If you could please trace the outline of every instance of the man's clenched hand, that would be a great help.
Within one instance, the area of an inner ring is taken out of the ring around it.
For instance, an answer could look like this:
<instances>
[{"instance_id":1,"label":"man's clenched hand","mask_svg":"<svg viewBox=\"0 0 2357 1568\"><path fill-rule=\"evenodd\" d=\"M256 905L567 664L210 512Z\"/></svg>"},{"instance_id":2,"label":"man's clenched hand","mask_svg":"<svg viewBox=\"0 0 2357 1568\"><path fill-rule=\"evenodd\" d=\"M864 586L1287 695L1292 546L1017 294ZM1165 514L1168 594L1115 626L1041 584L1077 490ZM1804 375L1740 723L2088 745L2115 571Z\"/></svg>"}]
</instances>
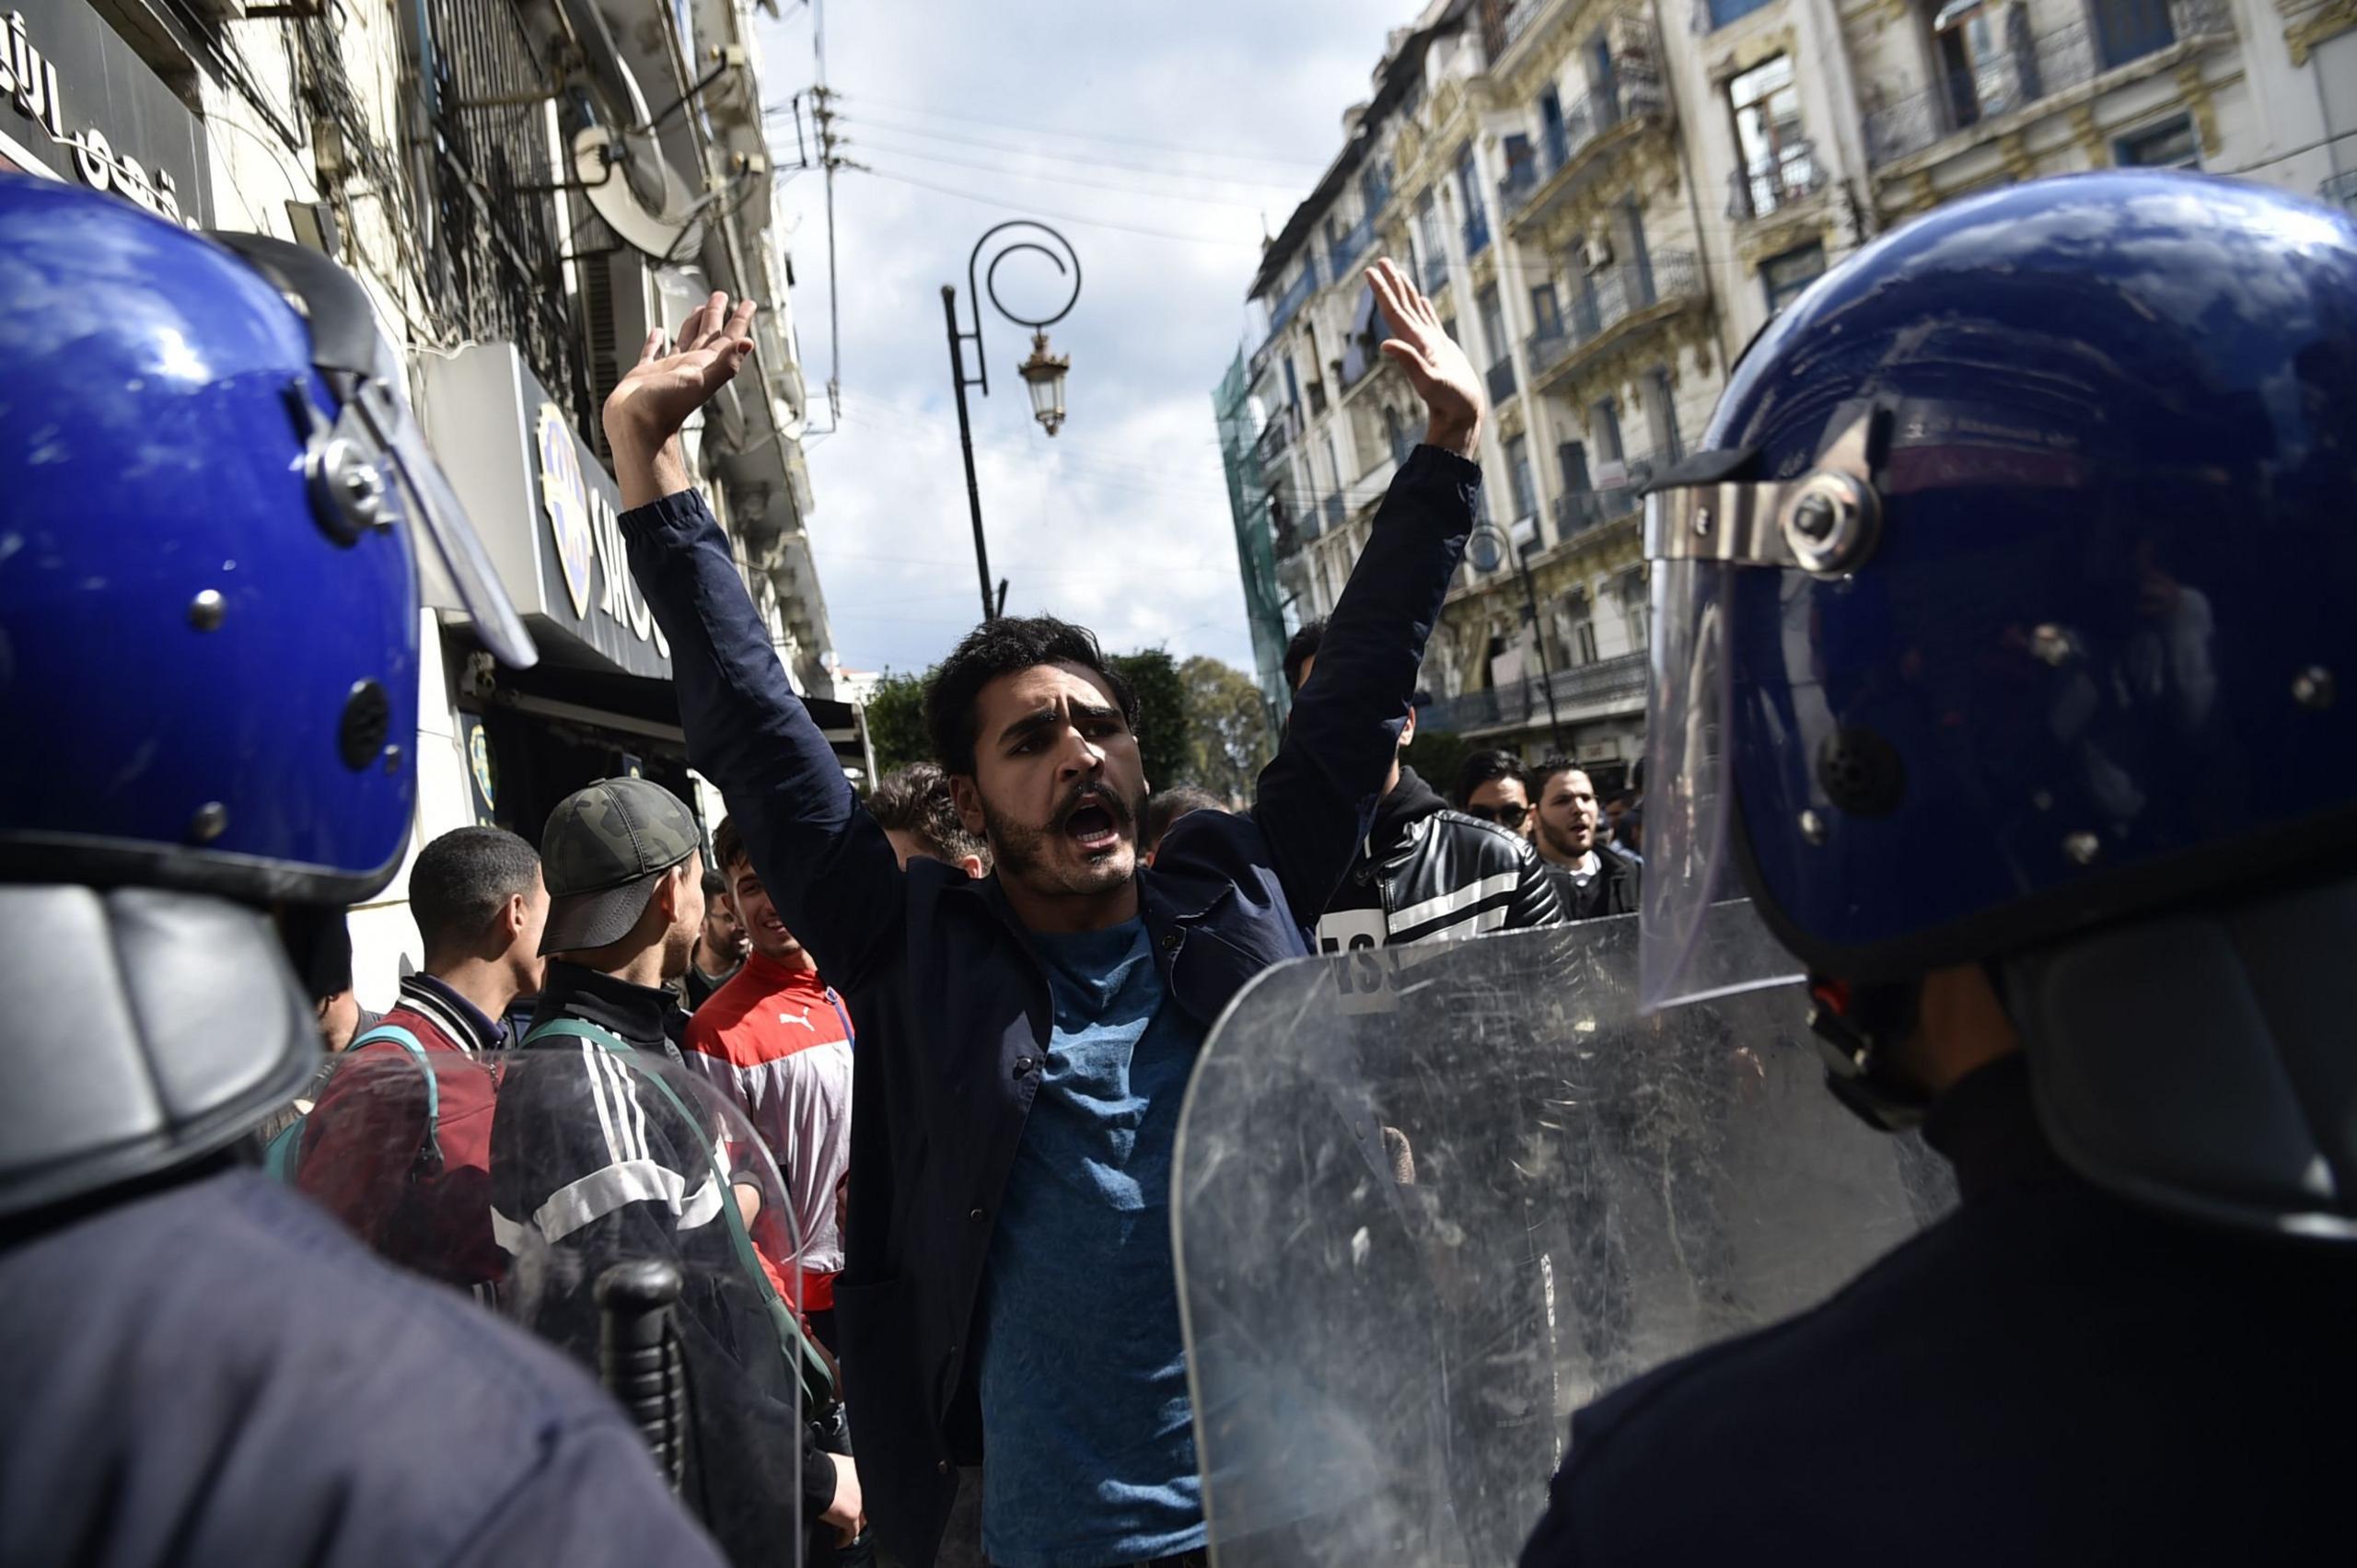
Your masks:
<instances>
[{"instance_id":1,"label":"man's clenched hand","mask_svg":"<svg viewBox=\"0 0 2357 1568\"><path fill-rule=\"evenodd\" d=\"M1482 383L1467 354L1443 330L1434 308L1401 268L1386 257L1368 269L1366 277L1392 334L1380 349L1405 371L1429 412L1426 443L1478 460L1478 441L1484 404Z\"/></svg>"},{"instance_id":2,"label":"man's clenched hand","mask_svg":"<svg viewBox=\"0 0 2357 1568\"><path fill-rule=\"evenodd\" d=\"M626 509L638 507L688 487L684 460L676 439L684 422L732 379L753 349L749 331L757 308L749 299L737 304L732 313L726 294L716 292L684 322L677 343L667 353L660 330L649 334L636 366L620 381L604 403L603 421Z\"/></svg>"}]
</instances>

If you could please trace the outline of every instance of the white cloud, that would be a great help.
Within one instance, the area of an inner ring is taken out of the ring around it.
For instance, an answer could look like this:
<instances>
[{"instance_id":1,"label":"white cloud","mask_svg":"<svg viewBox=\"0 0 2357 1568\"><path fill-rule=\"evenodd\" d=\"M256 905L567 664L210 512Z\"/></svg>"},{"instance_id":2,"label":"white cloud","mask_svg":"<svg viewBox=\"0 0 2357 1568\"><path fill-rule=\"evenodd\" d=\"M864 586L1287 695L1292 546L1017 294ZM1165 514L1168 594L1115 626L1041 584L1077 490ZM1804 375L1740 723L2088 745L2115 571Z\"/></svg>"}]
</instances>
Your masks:
<instances>
[{"instance_id":1,"label":"white cloud","mask_svg":"<svg viewBox=\"0 0 2357 1568\"><path fill-rule=\"evenodd\" d=\"M1283 7L1206 0L1182 6L1039 0L1019 6L904 2L830 7L826 53L853 158L878 171L838 175L835 209L845 420L810 447L814 548L841 656L852 668L922 668L972 626L981 608L938 289L954 282L964 304L968 252L992 224L1028 215L1055 225L1078 250L1085 282L1077 306L1051 332L1055 351L1073 355L1067 427L1051 442L1037 428L1014 366L1030 349L1024 331L992 314L984 324L992 394L969 393L993 575L1008 578L1010 611L1052 611L1092 626L1113 651L1157 645L1251 666L1210 395L1238 346L1263 218L1273 232L1338 148L1341 108L1362 96L1393 17L1346 0L1298 0ZM816 171L792 177L781 203L796 222L794 312L816 405L830 350L824 186ZM763 25L768 96L781 104L812 75L808 10ZM1057 281L1039 258L1016 256L999 273L1001 296L1023 309L1051 295ZM794 159L790 125L776 131L782 162Z\"/></svg>"}]
</instances>

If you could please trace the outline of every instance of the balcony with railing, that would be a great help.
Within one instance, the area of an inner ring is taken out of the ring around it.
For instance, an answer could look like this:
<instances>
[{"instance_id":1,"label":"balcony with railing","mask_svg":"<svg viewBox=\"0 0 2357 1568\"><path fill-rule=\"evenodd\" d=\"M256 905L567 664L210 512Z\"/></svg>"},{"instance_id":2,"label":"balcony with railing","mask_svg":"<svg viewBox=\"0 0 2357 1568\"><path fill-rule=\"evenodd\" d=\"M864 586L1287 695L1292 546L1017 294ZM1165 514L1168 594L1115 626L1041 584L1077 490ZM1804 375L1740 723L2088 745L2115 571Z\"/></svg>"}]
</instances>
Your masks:
<instances>
[{"instance_id":1,"label":"balcony with railing","mask_svg":"<svg viewBox=\"0 0 2357 1568\"><path fill-rule=\"evenodd\" d=\"M1264 471L1271 468L1298 432L1300 417L1294 406L1284 405L1270 417L1256 440L1253 451L1255 460Z\"/></svg>"},{"instance_id":2,"label":"balcony with railing","mask_svg":"<svg viewBox=\"0 0 2357 1568\"><path fill-rule=\"evenodd\" d=\"M1635 516L1643 505L1638 488L1649 479L1658 463L1655 453L1629 454L1617 460L1597 464L1593 471L1591 488L1568 492L1557 498L1555 509L1555 543L1563 543L1616 521Z\"/></svg>"},{"instance_id":3,"label":"balcony with railing","mask_svg":"<svg viewBox=\"0 0 2357 1568\"><path fill-rule=\"evenodd\" d=\"M1794 206L1826 189L1827 176L1810 138L1801 137L1784 144L1744 168L1731 170L1725 215L1736 222L1762 218Z\"/></svg>"},{"instance_id":4,"label":"balcony with railing","mask_svg":"<svg viewBox=\"0 0 2357 1568\"><path fill-rule=\"evenodd\" d=\"M1527 159L1514 167L1500 185L1500 208L1509 227L1517 231L1582 185L1602 165L1602 154L1631 140L1642 126L1666 124L1670 98L1656 78L1637 74L1632 73L1575 102L1565 111L1561 128L1550 127ZM1625 126L1631 128L1620 137L1609 135Z\"/></svg>"},{"instance_id":5,"label":"balcony with railing","mask_svg":"<svg viewBox=\"0 0 2357 1568\"><path fill-rule=\"evenodd\" d=\"M1280 296L1271 308L1270 336L1273 338L1282 331L1318 286L1318 270L1314 258L1306 261L1303 272Z\"/></svg>"},{"instance_id":6,"label":"balcony with railing","mask_svg":"<svg viewBox=\"0 0 2357 1568\"><path fill-rule=\"evenodd\" d=\"M1995 123L2044 100L2055 100L2110 72L2139 66L2154 71L2192 47L2232 40L2235 30L2226 0L2093 0L2087 18L2032 35L2024 22L2001 47L1968 67L1944 70L1931 85L1869 113L1864 122L1869 164L1878 169L1913 156L1950 137L1979 130L1993 135ZM2026 17L2026 7L2015 6L2011 15Z\"/></svg>"},{"instance_id":7,"label":"balcony with railing","mask_svg":"<svg viewBox=\"0 0 2357 1568\"><path fill-rule=\"evenodd\" d=\"M1344 494L1338 491L1325 495L1320 504L1322 521L1321 533L1332 533L1341 527L1346 516L1346 504Z\"/></svg>"},{"instance_id":8,"label":"balcony with railing","mask_svg":"<svg viewBox=\"0 0 2357 1568\"><path fill-rule=\"evenodd\" d=\"M2320 184L2318 192L2320 200L2347 211L2353 216L2357 216L2357 169L2339 173L2328 178Z\"/></svg>"},{"instance_id":9,"label":"balcony with railing","mask_svg":"<svg viewBox=\"0 0 2357 1568\"><path fill-rule=\"evenodd\" d=\"M1486 382L1490 403L1493 408L1503 404L1516 394L1516 379L1511 354L1502 354L1487 370Z\"/></svg>"},{"instance_id":10,"label":"balcony with railing","mask_svg":"<svg viewBox=\"0 0 2357 1568\"><path fill-rule=\"evenodd\" d=\"M1529 676L1500 687L1437 698L1418 714L1419 730L1466 734L1549 723L1549 693L1551 687L1555 713L1569 720L1630 710L1643 703L1648 682L1647 654L1631 653L1554 671L1550 678Z\"/></svg>"},{"instance_id":11,"label":"balcony with railing","mask_svg":"<svg viewBox=\"0 0 2357 1568\"><path fill-rule=\"evenodd\" d=\"M1328 253L1328 276L1338 281L1347 277L1353 265L1369 249L1374 238L1374 222L1370 213L1332 241Z\"/></svg>"},{"instance_id":12,"label":"balcony with railing","mask_svg":"<svg viewBox=\"0 0 2357 1568\"><path fill-rule=\"evenodd\" d=\"M1529 379L1535 390L1546 391L1590 360L1597 347L1608 338L1616 340L1701 301L1704 289L1702 271L1694 252L1665 250L1635 261L1586 273L1560 320L1527 340Z\"/></svg>"}]
</instances>

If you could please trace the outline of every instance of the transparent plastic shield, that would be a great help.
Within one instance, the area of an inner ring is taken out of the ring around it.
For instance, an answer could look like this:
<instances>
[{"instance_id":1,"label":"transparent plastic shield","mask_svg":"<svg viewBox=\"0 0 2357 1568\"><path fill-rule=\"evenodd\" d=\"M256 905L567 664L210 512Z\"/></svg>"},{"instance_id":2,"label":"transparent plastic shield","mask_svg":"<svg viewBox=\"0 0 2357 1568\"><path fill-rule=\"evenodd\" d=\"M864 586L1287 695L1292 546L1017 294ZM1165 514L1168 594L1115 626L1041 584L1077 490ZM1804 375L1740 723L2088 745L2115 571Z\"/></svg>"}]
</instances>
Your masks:
<instances>
[{"instance_id":1,"label":"transparent plastic shield","mask_svg":"<svg viewBox=\"0 0 2357 1568\"><path fill-rule=\"evenodd\" d=\"M1732 843L1733 800L1725 756L1734 693L1728 652L1734 567L1681 558L1658 562L1653 567L1653 635L1649 685L1640 982L1641 1005L1647 1011L1789 981L1799 973L1797 961L1768 939L1742 890ZM1647 501L1656 511L1665 504L1658 494ZM1649 520L1649 538L1660 525Z\"/></svg>"},{"instance_id":2,"label":"transparent plastic shield","mask_svg":"<svg viewBox=\"0 0 2357 1568\"><path fill-rule=\"evenodd\" d=\"M391 1261L463 1291L573 1356L621 1401L682 1500L737 1559L797 1563L805 1553L799 1458L829 1387L823 1362L807 1375L799 1325L797 1236L776 1165L740 1111L701 1078L657 1058L573 1041L476 1058L439 1051L417 1056L394 1042L357 1048L336 1068L303 1127L289 1179Z\"/></svg>"},{"instance_id":3,"label":"transparent plastic shield","mask_svg":"<svg viewBox=\"0 0 2357 1568\"><path fill-rule=\"evenodd\" d=\"M1575 1408L1653 1365L1818 1302L1954 1201L1945 1167L1916 1143L1873 1134L1826 1093L1797 987L1762 988L1647 1016L1638 1011L1636 920L1620 919L1469 941L1311 958L1272 970L1246 991L1206 1042L1182 1119L1173 1220L1213 1558L1222 1564L1511 1564L1540 1511Z\"/></svg>"}]
</instances>

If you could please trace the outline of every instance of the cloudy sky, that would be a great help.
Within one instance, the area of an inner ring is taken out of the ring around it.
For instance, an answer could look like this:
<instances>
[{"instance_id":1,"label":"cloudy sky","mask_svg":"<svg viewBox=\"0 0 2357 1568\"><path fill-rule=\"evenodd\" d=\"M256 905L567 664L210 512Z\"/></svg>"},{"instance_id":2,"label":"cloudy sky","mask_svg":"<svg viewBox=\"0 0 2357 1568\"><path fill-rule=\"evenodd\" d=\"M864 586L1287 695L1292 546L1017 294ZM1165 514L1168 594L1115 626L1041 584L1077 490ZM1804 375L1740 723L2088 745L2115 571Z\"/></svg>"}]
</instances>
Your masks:
<instances>
[{"instance_id":1,"label":"cloudy sky","mask_svg":"<svg viewBox=\"0 0 2357 1568\"><path fill-rule=\"evenodd\" d=\"M853 158L876 171L839 173L834 214L843 420L807 447L817 508L811 530L840 658L849 668L921 670L976 621L979 600L938 288L964 283L968 252L992 224L1026 215L1053 224L1078 250L1085 280L1076 308L1051 331L1054 350L1072 355L1068 425L1052 442L1039 430L1014 366L1030 349L1025 331L993 316L984 323L993 391L970 395L993 575L1010 578L1010 612L1053 611L1094 627L1113 652L1154 645L1252 665L1210 396L1248 329L1245 302L1264 222L1274 232L1339 147L1341 111L1364 96L1386 34L1414 8L1348 0L1113 1L833 0L824 10L826 66ZM817 172L792 176L781 201L795 223L794 309L817 427L831 347L824 190ZM810 7L783 0L783 19L762 21L766 94L780 105L815 78ZM1044 315L1062 283L1044 261L1018 255L1000 270L1000 292L1013 309ZM782 163L795 157L792 120L772 117Z\"/></svg>"}]
</instances>

